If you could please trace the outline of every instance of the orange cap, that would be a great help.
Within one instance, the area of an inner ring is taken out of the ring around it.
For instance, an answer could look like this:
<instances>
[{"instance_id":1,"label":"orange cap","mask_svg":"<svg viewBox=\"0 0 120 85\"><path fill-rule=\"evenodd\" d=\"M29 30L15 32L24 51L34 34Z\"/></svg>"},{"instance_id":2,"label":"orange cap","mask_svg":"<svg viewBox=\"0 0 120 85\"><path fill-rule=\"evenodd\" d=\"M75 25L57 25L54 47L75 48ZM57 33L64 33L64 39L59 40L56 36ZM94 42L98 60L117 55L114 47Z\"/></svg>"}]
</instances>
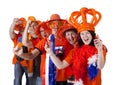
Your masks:
<instances>
[{"instance_id":1,"label":"orange cap","mask_svg":"<svg viewBox=\"0 0 120 85\"><path fill-rule=\"evenodd\" d=\"M58 32L59 36L61 36L59 35L64 36L64 32L71 29L74 29L78 30L69 23L67 23L65 24L59 28L59 34Z\"/></svg>"},{"instance_id":2,"label":"orange cap","mask_svg":"<svg viewBox=\"0 0 120 85\"><path fill-rule=\"evenodd\" d=\"M29 15L28 20L35 21L36 21L36 18L34 16L30 16Z\"/></svg>"},{"instance_id":3,"label":"orange cap","mask_svg":"<svg viewBox=\"0 0 120 85\"><path fill-rule=\"evenodd\" d=\"M59 14L53 14L50 16L50 20L57 20L61 19Z\"/></svg>"},{"instance_id":4,"label":"orange cap","mask_svg":"<svg viewBox=\"0 0 120 85\"><path fill-rule=\"evenodd\" d=\"M22 17L18 19L22 21L22 24L19 24L15 26L15 30L18 31L24 29L26 25L26 19ZM23 26L20 26L21 25Z\"/></svg>"},{"instance_id":5,"label":"orange cap","mask_svg":"<svg viewBox=\"0 0 120 85\"><path fill-rule=\"evenodd\" d=\"M84 7L79 10L81 11L76 11L72 12L70 18L69 17L69 21L76 29L77 27L78 32L85 31L83 30L88 30L95 31L95 28L94 28L98 23L101 19L101 15L100 12L99 12L94 9L93 8L89 9L85 7ZM87 17L91 16L92 17L89 23L88 21L86 20L90 18Z\"/></svg>"}]
</instances>

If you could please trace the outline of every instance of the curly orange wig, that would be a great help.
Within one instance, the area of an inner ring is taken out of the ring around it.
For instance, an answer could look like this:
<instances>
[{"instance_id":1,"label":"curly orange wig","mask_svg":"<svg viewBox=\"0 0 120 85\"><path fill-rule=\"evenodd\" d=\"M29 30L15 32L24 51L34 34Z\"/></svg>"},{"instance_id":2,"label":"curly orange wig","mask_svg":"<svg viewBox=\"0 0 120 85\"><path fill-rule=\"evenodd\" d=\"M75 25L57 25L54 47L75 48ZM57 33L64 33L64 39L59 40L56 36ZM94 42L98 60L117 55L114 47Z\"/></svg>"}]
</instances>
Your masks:
<instances>
[{"instance_id":1,"label":"curly orange wig","mask_svg":"<svg viewBox=\"0 0 120 85\"><path fill-rule=\"evenodd\" d=\"M51 29L47 26L46 22L42 22L41 24L40 22L35 31L39 38L41 38L40 30L41 26L44 30L45 31L50 34L51 33Z\"/></svg>"}]
</instances>

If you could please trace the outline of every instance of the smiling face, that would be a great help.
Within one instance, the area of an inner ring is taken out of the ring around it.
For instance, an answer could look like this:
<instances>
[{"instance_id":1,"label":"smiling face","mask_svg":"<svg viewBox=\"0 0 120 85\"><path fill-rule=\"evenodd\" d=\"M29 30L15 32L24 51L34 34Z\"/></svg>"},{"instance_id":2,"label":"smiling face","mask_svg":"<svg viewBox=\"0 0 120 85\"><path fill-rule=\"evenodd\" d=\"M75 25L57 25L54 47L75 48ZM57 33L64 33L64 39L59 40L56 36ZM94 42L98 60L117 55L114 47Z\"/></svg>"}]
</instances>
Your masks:
<instances>
[{"instance_id":1,"label":"smiling face","mask_svg":"<svg viewBox=\"0 0 120 85\"><path fill-rule=\"evenodd\" d=\"M70 44L74 46L78 39L78 37L77 33L71 30L72 31L69 31L65 32L65 36L67 40Z\"/></svg>"},{"instance_id":2,"label":"smiling face","mask_svg":"<svg viewBox=\"0 0 120 85\"><path fill-rule=\"evenodd\" d=\"M40 34L42 38L44 38L49 36L49 34L46 30L45 31L43 27L40 27Z\"/></svg>"},{"instance_id":3,"label":"smiling face","mask_svg":"<svg viewBox=\"0 0 120 85\"><path fill-rule=\"evenodd\" d=\"M82 40L85 45L89 45L90 44L92 40L92 36L90 32L88 31L82 31L80 34L80 36Z\"/></svg>"}]
</instances>

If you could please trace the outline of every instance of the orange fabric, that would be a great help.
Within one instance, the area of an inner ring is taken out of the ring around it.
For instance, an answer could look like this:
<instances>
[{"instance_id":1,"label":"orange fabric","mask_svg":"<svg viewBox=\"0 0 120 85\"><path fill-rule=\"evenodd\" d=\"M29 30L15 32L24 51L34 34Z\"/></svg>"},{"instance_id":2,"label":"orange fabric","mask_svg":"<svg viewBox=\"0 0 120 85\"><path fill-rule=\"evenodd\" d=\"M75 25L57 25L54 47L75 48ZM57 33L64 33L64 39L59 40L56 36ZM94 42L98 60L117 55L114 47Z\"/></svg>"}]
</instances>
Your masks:
<instances>
[{"instance_id":1,"label":"orange fabric","mask_svg":"<svg viewBox=\"0 0 120 85\"><path fill-rule=\"evenodd\" d=\"M41 53L42 51L41 60L40 71L40 75L43 76L45 76L45 64L46 54L44 48L45 44L47 40L47 38L45 38L43 39L36 44L38 45L34 46L40 50Z\"/></svg>"},{"instance_id":2,"label":"orange fabric","mask_svg":"<svg viewBox=\"0 0 120 85\"><path fill-rule=\"evenodd\" d=\"M101 85L101 71L99 70L98 74L95 79L91 81L87 75L87 77L85 81L84 80L84 85Z\"/></svg>"},{"instance_id":3,"label":"orange fabric","mask_svg":"<svg viewBox=\"0 0 120 85\"><path fill-rule=\"evenodd\" d=\"M17 35L16 36L13 40L14 46L15 47L18 43L18 37L22 35L19 34ZM27 63L27 62L28 61L24 60L19 63L23 66L28 66ZM16 57L15 53L12 61L13 65L14 64L17 62L19 62L16 58Z\"/></svg>"},{"instance_id":4,"label":"orange fabric","mask_svg":"<svg viewBox=\"0 0 120 85\"><path fill-rule=\"evenodd\" d=\"M46 59L45 61L46 57L46 54L44 48L45 44L47 40L47 38L45 38L43 39L36 44L38 45L34 46L40 50L41 53L42 51L41 60L40 64L41 62L40 67L40 75L42 79L42 85L45 85L45 63Z\"/></svg>"},{"instance_id":5,"label":"orange fabric","mask_svg":"<svg viewBox=\"0 0 120 85\"><path fill-rule=\"evenodd\" d=\"M59 46L63 46L64 50L64 55L63 60L65 58L70 51L70 50L74 48L65 40L63 39L59 40L61 39L57 39L55 42L56 47ZM69 78L68 77L66 74L66 68L64 69L60 69L62 70L56 69L56 81L65 81Z\"/></svg>"},{"instance_id":6,"label":"orange fabric","mask_svg":"<svg viewBox=\"0 0 120 85\"><path fill-rule=\"evenodd\" d=\"M74 55L78 48L77 47L73 49L72 49L64 60L68 62L70 64L72 64L72 60L74 56Z\"/></svg>"},{"instance_id":7,"label":"orange fabric","mask_svg":"<svg viewBox=\"0 0 120 85\"><path fill-rule=\"evenodd\" d=\"M45 75L45 64L46 54L44 48L45 43L47 39L45 38L46 39L42 39L35 47L39 48L40 50L43 54L41 55L41 59L40 72L41 76L44 77ZM63 40L58 39L60 40L56 40L55 45L58 46L63 46L65 50L64 51L65 55L63 56L67 56L67 55L69 52L73 47L69 44L68 45L67 41ZM56 78L57 76L56 81L63 81L67 80L68 77L67 77L65 73L65 69L59 70L60 69L56 69ZM44 80L44 79L43 78L43 80Z\"/></svg>"},{"instance_id":8,"label":"orange fabric","mask_svg":"<svg viewBox=\"0 0 120 85\"><path fill-rule=\"evenodd\" d=\"M32 73L33 71L33 60L28 60L28 73Z\"/></svg>"},{"instance_id":9,"label":"orange fabric","mask_svg":"<svg viewBox=\"0 0 120 85\"><path fill-rule=\"evenodd\" d=\"M33 71L33 66L34 60L32 59L33 60L28 60L28 73L32 73ZM32 43L34 47L40 40L39 38L38 38L31 38L30 40ZM32 49L29 49L29 51L32 51Z\"/></svg>"}]
</instances>

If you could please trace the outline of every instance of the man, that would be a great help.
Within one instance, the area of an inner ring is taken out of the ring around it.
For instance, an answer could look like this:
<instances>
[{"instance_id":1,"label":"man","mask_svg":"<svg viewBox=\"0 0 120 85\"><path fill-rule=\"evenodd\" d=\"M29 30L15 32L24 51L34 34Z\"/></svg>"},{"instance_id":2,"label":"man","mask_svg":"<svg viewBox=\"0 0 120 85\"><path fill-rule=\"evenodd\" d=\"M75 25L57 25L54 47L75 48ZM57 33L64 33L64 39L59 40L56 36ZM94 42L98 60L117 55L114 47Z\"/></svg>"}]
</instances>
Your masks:
<instances>
[{"instance_id":1,"label":"man","mask_svg":"<svg viewBox=\"0 0 120 85\"><path fill-rule=\"evenodd\" d=\"M18 46L17 45L21 47L22 47L22 34L23 34L26 23L25 17L24 19L23 17L21 18L17 19L19 18L14 18L13 23L12 22L11 26L9 30L9 33L10 37L14 44L14 47ZM17 55L14 55L12 63L14 64L14 77L15 75L14 81L14 85L22 85L22 78L24 72L26 76L26 85L29 85L28 78L27 68L28 64L27 66L27 61L21 58Z\"/></svg>"}]
</instances>

